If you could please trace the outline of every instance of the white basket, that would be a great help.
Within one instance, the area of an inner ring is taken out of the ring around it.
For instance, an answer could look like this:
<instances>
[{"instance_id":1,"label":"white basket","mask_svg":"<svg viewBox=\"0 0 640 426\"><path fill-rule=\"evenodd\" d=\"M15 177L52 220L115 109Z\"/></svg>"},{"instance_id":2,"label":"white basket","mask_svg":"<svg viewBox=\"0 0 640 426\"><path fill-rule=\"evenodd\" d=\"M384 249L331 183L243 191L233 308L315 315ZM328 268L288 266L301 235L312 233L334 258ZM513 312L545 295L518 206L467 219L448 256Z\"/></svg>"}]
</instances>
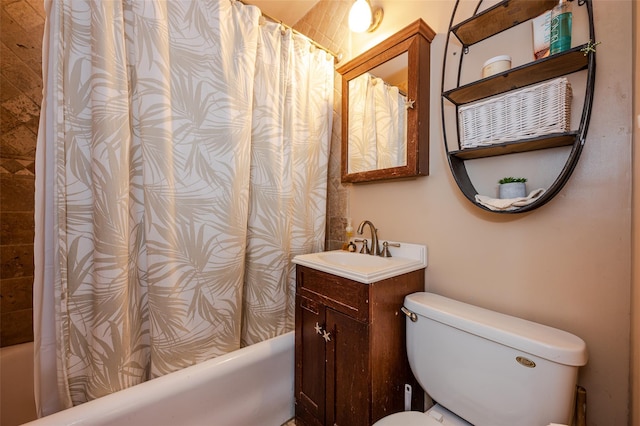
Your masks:
<instances>
[{"instance_id":1,"label":"white basket","mask_svg":"<svg viewBox=\"0 0 640 426\"><path fill-rule=\"evenodd\" d=\"M460 107L458 112L460 129L460 145L461 149L481 146L485 146L555 133L568 132L570 128L571 86L566 78L560 78L540 84L511 92L504 95L480 102Z\"/></svg>"}]
</instances>

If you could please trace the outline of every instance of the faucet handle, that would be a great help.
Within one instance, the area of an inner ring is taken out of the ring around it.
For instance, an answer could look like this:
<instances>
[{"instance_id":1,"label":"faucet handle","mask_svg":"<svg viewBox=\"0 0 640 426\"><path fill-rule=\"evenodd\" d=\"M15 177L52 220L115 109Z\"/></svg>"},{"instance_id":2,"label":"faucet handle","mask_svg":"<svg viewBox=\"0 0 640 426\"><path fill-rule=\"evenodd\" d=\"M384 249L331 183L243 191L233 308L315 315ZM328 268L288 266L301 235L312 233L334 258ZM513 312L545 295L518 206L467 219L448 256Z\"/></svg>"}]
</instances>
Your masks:
<instances>
[{"instance_id":1,"label":"faucet handle","mask_svg":"<svg viewBox=\"0 0 640 426\"><path fill-rule=\"evenodd\" d=\"M400 247L400 243L389 243L388 241L384 241L383 244L383 248L380 254L381 257L392 257L392 256L389 250L389 246L398 247Z\"/></svg>"},{"instance_id":2,"label":"faucet handle","mask_svg":"<svg viewBox=\"0 0 640 426\"><path fill-rule=\"evenodd\" d=\"M371 254L370 250L368 246L368 242L367 239L357 239L353 240L356 242L360 242L363 244L359 253L364 254Z\"/></svg>"}]
</instances>

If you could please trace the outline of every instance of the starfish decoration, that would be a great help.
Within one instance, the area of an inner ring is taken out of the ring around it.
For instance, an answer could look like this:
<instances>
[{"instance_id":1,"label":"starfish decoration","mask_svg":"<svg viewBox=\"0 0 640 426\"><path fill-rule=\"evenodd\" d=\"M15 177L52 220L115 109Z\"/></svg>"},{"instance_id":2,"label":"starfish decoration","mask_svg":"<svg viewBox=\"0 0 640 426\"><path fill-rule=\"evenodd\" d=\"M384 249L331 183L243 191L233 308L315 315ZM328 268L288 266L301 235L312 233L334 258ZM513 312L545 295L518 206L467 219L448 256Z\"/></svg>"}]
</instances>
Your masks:
<instances>
[{"instance_id":1,"label":"starfish decoration","mask_svg":"<svg viewBox=\"0 0 640 426\"><path fill-rule=\"evenodd\" d=\"M320 325L316 322L314 329L315 329L316 333L321 335L322 333L322 329Z\"/></svg>"},{"instance_id":2,"label":"starfish decoration","mask_svg":"<svg viewBox=\"0 0 640 426\"><path fill-rule=\"evenodd\" d=\"M323 336L322 336L325 340L327 342L331 341L330 336L330 332L329 334L326 330L324 331L323 332Z\"/></svg>"},{"instance_id":3,"label":"starfish decoration","mask_svg":"<svg viewBox=\"0 0 640 426\"><path fill-rule=\"evenodd\" d=\"M405 106L408 110L409 108L413 109L414 107L415 100L413 100L407 99L405 102Z\"/></svg>"},{"instance_id":4,"label":"starfish decoration","mask_svg":"<svg viewBox=\"0 0 640 426\"><path fill-rule=\"evenodd\" d=\"M596 52L596 46L602 43L600 42L595 42L595 43L590 40L589 41L585 47L579 50L584 53L584 56L587 56L587 54Z\"/></svg>"}]
</instances>

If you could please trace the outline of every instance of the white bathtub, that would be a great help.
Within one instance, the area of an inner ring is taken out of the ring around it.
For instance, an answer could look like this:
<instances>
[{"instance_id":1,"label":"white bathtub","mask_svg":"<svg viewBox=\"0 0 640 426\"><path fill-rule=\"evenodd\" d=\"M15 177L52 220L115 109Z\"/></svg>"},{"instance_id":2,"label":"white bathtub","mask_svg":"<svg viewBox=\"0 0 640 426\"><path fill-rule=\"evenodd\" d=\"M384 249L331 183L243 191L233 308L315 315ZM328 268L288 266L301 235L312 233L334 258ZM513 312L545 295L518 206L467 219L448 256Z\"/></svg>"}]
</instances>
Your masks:
<instances>
[{"instance_id":1,"label":"white bathtub","mask_svg":"<svg viewBox=\"0 0 640 426\"><path fill-rule=\"evenodd\" d=\"M280 426L294 416L294 332L282 335L170 374L31 422L29 426L100 425L174 426L178 425L245 426Z\"/></svg>"}]
</instances>

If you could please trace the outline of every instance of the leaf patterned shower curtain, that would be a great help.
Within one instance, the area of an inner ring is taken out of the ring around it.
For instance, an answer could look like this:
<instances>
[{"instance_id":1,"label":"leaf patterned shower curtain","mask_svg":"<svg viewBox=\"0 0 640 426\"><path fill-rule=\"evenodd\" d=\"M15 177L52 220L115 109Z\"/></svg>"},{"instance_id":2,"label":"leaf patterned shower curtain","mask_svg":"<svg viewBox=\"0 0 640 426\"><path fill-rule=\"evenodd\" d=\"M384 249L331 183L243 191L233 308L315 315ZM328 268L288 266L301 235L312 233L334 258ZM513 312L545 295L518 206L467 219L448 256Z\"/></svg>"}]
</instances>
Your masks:
<instances>
[{"instance_id":1,"label":"leaf patterned shower curtain","mask_svg":"<svg viewBox=\"0 0 640 426\"><path fill-rule=\"evenodd\" d=\"M230 351L291 329L290 295L293 287L290 260L293 255L323 248L326 163L331 114L333 67L323 56L284 43L281 35L275 48L258 25L260 10L231 0L158 0L134 1L48 0L43 61L45 89L37 155L34 311L36 358L36 398L41 416L93 399ZM260 60L271 50L287 50L278 74L289 76L280 81L266 81ZM270 100L281 87L296 90L312 88L301 100L289 91ZM251 313L243 312L243 298ZM265 111L276 115L267 120ZM301 59L292 60L299 50Z\"/></svg>"},{"instance_id":2,"label":"leaf patterned shower curtain","mask_svg":"<svg viewBox=\"0 0 640 426\"><path fill-rule=\"evenodd\" d=\"M260 27L254 87L250 213L248 225L247 256L244 298L242 341L245 346L293 329L295 293L295 269L291 259L298 254L320 251L324 248L328 152L331 127L333 95L333 59L323 51L316 51L309 41L281 28L278 24L266 22ZM326 143L309 143L312 141L326 141Z\"/></svg>"}]
</instances>

